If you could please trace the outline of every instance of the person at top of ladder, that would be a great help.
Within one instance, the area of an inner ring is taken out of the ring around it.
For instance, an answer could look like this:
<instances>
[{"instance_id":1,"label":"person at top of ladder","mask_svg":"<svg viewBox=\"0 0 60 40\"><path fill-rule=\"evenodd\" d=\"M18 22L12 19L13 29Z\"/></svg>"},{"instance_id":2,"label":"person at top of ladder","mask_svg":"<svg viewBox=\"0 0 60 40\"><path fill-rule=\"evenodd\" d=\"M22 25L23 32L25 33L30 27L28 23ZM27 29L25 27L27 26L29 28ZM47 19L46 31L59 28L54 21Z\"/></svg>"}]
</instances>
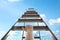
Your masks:
<instances>
[{"instance_id":1,"label":"person at top of ladder","mask_svg":"<svg viewBox=\"0 0 60 40\"><path fill-rule=\"evenodd\" d=\"M27 32L27 34L25 40L34 40L33 33L33 26L29 25L26 25L24 29L23 27L23 31Z\"/></svg>"}]
</instances>

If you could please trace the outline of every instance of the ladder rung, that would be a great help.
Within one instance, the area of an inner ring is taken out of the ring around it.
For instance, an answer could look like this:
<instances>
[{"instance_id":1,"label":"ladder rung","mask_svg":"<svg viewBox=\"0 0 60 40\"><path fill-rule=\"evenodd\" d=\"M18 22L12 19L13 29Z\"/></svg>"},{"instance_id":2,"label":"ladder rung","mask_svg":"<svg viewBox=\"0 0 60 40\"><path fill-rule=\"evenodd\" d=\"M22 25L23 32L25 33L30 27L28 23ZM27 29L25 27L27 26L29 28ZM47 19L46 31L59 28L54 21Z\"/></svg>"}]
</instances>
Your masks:
<instances>
[{"instance_id":1,"label":"ladder rung","mask_svg":"<svg viewBox=\"0 0 60 40\"><path fill-rule=\"evenodd\" d=\"M41 19L18 19L18 22L43 22L43 20Z\"/></svg>"},{"instance_id":2,"label":"ladder rung","mask_svg":"<svg viewBox=\"0 0 60 40\"><path fill-rule=\"evenodd\" d=\"M33 26L33 29L36 30L49 30L47 26ZM24 26L15 26L10 30L22 30L22 27L26 27Z\"/></svg>"},{"instance_id":3,"label":"ladder rung","mask_svg":"<svg viewBox=\"0 0 60 40\"><path fill-rule=\"evenodd\" d=\"M38 38L39 39L41 37L35 37L33 38ZM24 39L26 37L21 37Z\"/></svg>"},{"instance_id":4,"label":"ladder rung","mask_svg":"<svg viewBox=\"0 0 60 40\"><path fill-rule=\"evenodd\" d=\"M40 14L34 13L26 13L23 15L38 15Z\"/></svg>"},{"instance_id":5,"label":"ladder rung","mask_svg":"<svg viewBox=\"0 0 60 40\"><path fill-rule=\"evenodd\" d=\"M27 17L41 17L38 15L22 15L22 18Z\"/></svg>"},{"instance_id":6,"label":"ladder rung","mask_svg":"<svg viewBox=\"0 0 60 40\"><path fill-rule=\"evenodd\" d=\"M25 12L25 14L37 14L37 12L35 11L29 11Z\"/></svg>"}]
</instances>

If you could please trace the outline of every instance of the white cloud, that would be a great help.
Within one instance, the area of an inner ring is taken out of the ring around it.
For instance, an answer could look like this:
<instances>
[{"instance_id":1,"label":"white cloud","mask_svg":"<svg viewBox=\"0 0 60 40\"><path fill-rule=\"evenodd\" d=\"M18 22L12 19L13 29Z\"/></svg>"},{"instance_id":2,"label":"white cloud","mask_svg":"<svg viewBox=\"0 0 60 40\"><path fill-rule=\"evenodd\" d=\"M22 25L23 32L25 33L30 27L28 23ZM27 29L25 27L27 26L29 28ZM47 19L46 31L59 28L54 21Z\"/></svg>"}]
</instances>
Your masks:
<instances>
[{"instance_id":1,"label":"white cloud","mask_svg":"<svg viewBox=\"0 0 60 40\"><path fill-rule=\"evenodd\" d=\"M49 22L50 25L53 25L57 23L58 24L60 24L60 18L56 18L58 19L50 19Z\"/></svg>"},{"instance_id":2,"label":"white cloud","mask_svg":"<svg viewBox=\"0 0 60 40\"><path fill-rule=\"evenodd\" d=\"M6 31L0 31L0 39L1 40L2 37L4 36L5 32Z\"/></svg>"},{"instance_id":3,"label":"white cloud","mask_svg":"<svg viewBox=\"0 0 60 40\"><path fill-rule=\"evenodd\" d=\"M57 21L57 23L60 23L60 18L58 18Z\"/></svg>"},{"instance_id":4,"label":"white cloud","mask_svg":"<svg viewBox=\"0 0 60 40\"><path fill-rule=\"evenodd\" d=\"M60 18L56 18L58 19L49 19L48 23L51 25L58 24L60 24ZM42 19L46 21L46 15L44 14L40 14L41 18L44 18Z\"/></svg>"},{"instance_id":5,"label":"white cloud","mask_svg":"<svg viewBox=\"0 0 60 40\"><path fill-rule=\"evenodd\" d=\"M40 31L41 36L47 36L52 34L48 31Z\"/></svg>"},{"instance_id":6,"label":"white cloud","mask_svg":"<svg viewBox=\"0 0 60 40\"><path fill-rule=\"evenodd\" d=\"M57 33L57 35L60 31L58 30L57 29L55 33Z\"/></svg>"},{"instance_id":7,"label":"white cloud","mask_svg":"<svg viewBox=\"0 0 60 40\"><path fill-rule=\"evenodd\" d=\"M10 31L9 34L12 35L16 32L14 31Z\"/></svg>"},{"instance_id":8,"label":"white cloud","mask_svg":"<svg viewBox=\"0 0 60 40\"><path fill-rule=\"evenodd\" d=\"M8 0L8 2L18 2L23 0Z\"/></svg>"},{"instance_id":9,"label":"white cloud","mask_svg":"<svg viewBox=\"0 0 60 40\"><path fill-rule=\"evenodd\" d=\"M0 7L5 7L7 5L7 1L2 0L1 2L0 0Z\"/></svg>"},{"instance_id":10,"label":"white cloud","mask_svg":"<svg viewBox=\"0 0 60 40\"><path fill-rule=\"evenodd\" d=\"M45 21L46 15L44 14L40 14L41 18L43 18Z\"/></svg>"},{"instance_id":11,"label":"white cloud","mask_svg":"<svg viewBox=\"0 0 60 40\"><path fill-rule=\"evenodd\" d=\"M41 22L43 23L39 23L39 26L46 26L45 23Z\"/></svg>"}]
</instances>

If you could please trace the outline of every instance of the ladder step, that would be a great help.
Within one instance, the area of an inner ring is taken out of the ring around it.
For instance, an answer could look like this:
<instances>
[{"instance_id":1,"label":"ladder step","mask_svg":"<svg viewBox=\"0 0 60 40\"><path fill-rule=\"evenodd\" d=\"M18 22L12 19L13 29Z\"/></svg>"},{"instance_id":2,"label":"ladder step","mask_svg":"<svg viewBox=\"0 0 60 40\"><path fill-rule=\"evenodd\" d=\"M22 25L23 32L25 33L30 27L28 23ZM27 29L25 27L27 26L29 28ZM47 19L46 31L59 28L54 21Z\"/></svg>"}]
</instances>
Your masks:
<instances>
[{"instance_id":1,"label":"ladder step","mask_svg":"<svg viewBox=\"0 0 60 40\"><path fill-rule=\"evenodd\" d=\"M47 30L45 31L49 30L47 26L33 26L34 30ZM15 26L10 30L22 30L22 27L26 27L24 26Z\"/></svg>"},{"instance_id":2,"label":"ladder step","mask_svg":"<svg viewBox=\"0 0 60 40\"><path fill-rule=\"evenodd\" d=\"M33 37L39 39L41 37ZM24 39L26 37L21 37Z\"/></svg>"},{"instance_id":3,"label":"ladder step","mask_svg":"<svg viewBox=\"0 0 60 40\"><path fill-rule=\"evenodd\" d=\"M38 15L22 15L22 18L29 17L41 17Z\"/></svg>"},{"instance_id":4,"label":"ladder step","mask_svg":"<svg viewBox=\"0 0 60 40\"><path fill-rule=\"evenodd\" d=\"M35 11L29 11L25 12L25 14L37 14L37 12Z\"/></svg>"},{"instance_id":5,"label":"ladder step","mask_svg":"<svg viewBox=\"0 0 60 40\"><path fill-rule=\"evenodd\" d=\"M43 22L43 20L41 19L18 19L18 22Z\"/></svg>"}]
</instances>

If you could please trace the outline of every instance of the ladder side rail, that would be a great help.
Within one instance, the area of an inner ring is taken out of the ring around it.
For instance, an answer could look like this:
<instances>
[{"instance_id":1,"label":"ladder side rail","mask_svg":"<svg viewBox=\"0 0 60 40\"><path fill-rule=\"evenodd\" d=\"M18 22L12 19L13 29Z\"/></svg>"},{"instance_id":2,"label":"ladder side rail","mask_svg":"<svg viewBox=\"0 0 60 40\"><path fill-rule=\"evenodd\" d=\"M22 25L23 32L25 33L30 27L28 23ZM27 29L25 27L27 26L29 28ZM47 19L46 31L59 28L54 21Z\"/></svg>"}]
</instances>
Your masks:
<instances>
[{"instance_id":1,"label":"ladder side rail","mask_svg":"<svg viewBox=\"0 0 60 40\"><path fill-rule=\"evenodd\" d=\"M6 40L6 39L8 36L8 34L17 22L17 20L15 23L9 30L1 39L2 40Z\"/></svg>"},{"instance_id":2,"label":"ladder side rail","mask_svg":"<svg viewBox=\"0 0 60 40\"><path fill-rule=\"evenodd\" d=\"M40 39L41 40L40 30L37 31L39 31L39 35ZM39 27L39 22L37 22L38 25L37 26Z\"/></svg>"},{"instance_id":3,"label":"ladder side rail","mask_svg":"<svg viewBox=\"0 0 60 40\"><path fill-rule=\"evenodd\" d=\"M45 22L46 21L43 21L48 28L48 32L49 30L52 35L53 36L53 40L58 40L56 36L55 36L51 30L52 29L49 29L49 28ZM43 20L42 17L41 19Z\"/></svg>"}]
</instances>

